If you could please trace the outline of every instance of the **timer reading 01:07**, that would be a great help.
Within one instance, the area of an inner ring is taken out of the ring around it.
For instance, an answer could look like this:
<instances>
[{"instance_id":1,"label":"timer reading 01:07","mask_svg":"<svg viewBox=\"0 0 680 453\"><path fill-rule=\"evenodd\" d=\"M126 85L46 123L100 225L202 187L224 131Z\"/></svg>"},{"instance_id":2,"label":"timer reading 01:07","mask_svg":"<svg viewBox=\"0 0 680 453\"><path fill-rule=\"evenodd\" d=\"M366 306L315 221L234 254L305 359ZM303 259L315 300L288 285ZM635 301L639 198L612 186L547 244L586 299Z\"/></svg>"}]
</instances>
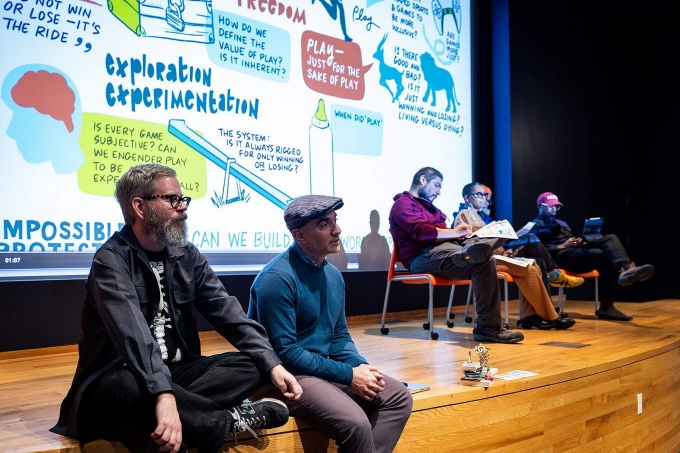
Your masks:
<instances>
[{"instance_id":1,"label":"timer reading 01:07","mask_svg":"<svg viewBox=\"0 0 680 453\"><path fill-rule=\"evenodd\" d=\"M17 264L21 261L21 257L6 257L3 261L7 264Z\"/></svg>"}]
</instances>

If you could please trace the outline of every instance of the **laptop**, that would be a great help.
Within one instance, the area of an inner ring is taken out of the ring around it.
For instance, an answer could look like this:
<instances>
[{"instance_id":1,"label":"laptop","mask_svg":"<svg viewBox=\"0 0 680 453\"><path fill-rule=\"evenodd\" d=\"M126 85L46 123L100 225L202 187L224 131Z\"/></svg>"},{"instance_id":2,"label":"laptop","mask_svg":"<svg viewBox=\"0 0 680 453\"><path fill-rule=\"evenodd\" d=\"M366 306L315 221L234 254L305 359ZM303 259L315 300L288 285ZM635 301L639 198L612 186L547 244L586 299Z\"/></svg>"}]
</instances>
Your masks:
<instances>
[{"instance_id":1,"label":"laptop","mask_svg":"<svg viewBox=\"0 0 680 453\"><path fill-rule=\"evenodd\" d=\"M604 219L600 217L596 217L592 218L585 219L582 236L583 240L589 242L598 240L602 238L601 231Z\"/></svg>"}]
</instances>

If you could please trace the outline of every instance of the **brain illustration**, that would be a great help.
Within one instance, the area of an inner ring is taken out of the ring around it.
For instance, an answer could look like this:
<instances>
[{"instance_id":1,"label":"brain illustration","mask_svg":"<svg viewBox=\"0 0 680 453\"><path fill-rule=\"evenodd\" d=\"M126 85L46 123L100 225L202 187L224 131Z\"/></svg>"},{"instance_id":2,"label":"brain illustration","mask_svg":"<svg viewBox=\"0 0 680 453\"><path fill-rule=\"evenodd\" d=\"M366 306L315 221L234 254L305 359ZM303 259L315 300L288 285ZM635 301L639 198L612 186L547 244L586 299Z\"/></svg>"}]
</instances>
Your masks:
<instances>
[{"instance_id":1,"label":"brain illustration","mask_svg":"<svg viewBox=\"0 0 680 453\"><path fill-rule=\"evenodd\" d=\"M75 110L75 94L62 75L43 70L26 72L18 81L11 91L12 98L17 105L28 108L34 108L40 113L48 115L56 120L63 122L68 132L72 132L74 128L72 115Z\"/></svg>"}]
</instances>

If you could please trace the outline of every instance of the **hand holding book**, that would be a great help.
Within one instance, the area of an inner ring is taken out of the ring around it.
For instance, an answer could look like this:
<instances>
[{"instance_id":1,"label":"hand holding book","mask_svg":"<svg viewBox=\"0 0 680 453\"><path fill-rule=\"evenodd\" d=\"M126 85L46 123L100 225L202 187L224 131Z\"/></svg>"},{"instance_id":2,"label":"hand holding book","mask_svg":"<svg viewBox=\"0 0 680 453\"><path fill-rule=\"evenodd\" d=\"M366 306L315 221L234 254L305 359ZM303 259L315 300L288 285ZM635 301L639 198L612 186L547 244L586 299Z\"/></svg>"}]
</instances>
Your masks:
<instances>
[{"instance_id":1,"label":"hand holding book","mask_svg":"<svg viewBox=\"0 0 680 453\"><path fill-rule=\"evenodd\" d=\"M481 238L496 238L519 239L511 224L506 220L501 220L499 221L494 221L488 224L471 234L471 236L475 236Z\"/></svg>"}]
</instances>

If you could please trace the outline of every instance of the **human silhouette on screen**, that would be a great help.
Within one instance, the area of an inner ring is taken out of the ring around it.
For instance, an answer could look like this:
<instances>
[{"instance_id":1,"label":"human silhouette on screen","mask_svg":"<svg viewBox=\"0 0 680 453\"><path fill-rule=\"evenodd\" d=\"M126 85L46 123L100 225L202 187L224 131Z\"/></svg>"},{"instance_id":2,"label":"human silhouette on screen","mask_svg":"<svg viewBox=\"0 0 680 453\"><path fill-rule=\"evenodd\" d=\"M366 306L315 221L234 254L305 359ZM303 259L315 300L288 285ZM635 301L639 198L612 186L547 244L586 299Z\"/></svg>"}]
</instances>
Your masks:
<instances>
[{"instance_id":1,"label":"human silhouette on screen","mask_svg":"<svg viewBox=\"0 0 680 453\"><path fill-rule=\"evenodd\" d=\"M377 210L372 210L369 217L370 231L362 240L358 262L360 270L387 270L389 266L391 255L388 243L386 238L378 233L380 222L379 214Z\"/></svg>"},{"instance_id":2,"label":"human silhouette on screen","mask_svg":"<svg viewBox=\"0 0 680 453\"><path fill-rule=\"evenodd\" d=\"M10 137L15 140L18 149L26 162L35 164L49 161L57 174L64 174L77 171L86 159L78 142L82 125L82 116L79 97L74 84L63 72L53 67L42 65L26 65L14 69L4 79L2 87L2 98L6 105L14 112L6 133Z\"/></svg>"}]
</instances>

